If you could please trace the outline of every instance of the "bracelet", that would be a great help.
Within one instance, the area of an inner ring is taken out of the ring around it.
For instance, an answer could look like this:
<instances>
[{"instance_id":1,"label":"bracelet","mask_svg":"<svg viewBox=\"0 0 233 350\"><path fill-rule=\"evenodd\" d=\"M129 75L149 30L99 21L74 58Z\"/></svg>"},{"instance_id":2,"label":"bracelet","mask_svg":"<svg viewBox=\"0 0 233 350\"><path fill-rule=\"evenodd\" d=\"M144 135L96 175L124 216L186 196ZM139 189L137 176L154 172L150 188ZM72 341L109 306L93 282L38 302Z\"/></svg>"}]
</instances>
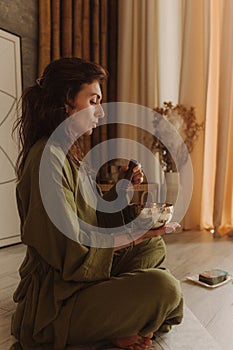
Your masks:
<instances>
[{"instance_id":1,"label":"bracelet","mask_svg":"<svg viewBox=\"0 0 233 350\"><path fill-rule=\"evenodd\" d=\"M129 233L127 233L131 242L130 241L130 246L133 248L135 245L134 237L130 234L132 233L127 232Z\"/></svg>"}]
</instances>

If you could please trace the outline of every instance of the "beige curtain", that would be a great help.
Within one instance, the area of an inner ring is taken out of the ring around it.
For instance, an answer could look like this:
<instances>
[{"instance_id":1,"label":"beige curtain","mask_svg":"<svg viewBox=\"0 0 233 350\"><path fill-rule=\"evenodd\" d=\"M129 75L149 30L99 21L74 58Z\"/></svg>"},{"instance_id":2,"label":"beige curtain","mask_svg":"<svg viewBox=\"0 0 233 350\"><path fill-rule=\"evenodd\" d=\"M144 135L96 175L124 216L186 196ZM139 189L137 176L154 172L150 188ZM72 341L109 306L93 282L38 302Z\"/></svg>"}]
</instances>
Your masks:
<instances>
[{"instance_id":1,"label":"beige curtain","mask_svg":"<svg viewBox=\"0 0 233 350\"><path fill-rule=\"evenodd\" d=\"M38 75L41 75L46 65L50 63L51 61L60 57L70 57L74 56L79 57L99 63L105 67L109 71L111 78L108 84L103 85L103 101L116 101L116 76L117 72L116 63L117 41L117 26L118 0L39 0L39 46ZM89 151L91 147L106 139L115 135L115 128L104 125L96 129L91 138L83 138L83 147L85 152ZM106 169L104 170L102 176L105 176ZM106 156L103 153L103 163Z\"/></svg>"},{"instance_id":2,"label":"beige curtain","mask_svg":"<svg viewBox=\"0 0 233 350\"><path fill-rule=\"evenodd\" d=\"M232 163L233 117L232 113L233 97L233 64L232 60L233 50L233 2L229 0L146 0L119 0L119 38L118 45L119 49L118 62L118 100L137 103L150 107L161 105L163 101L169 101L195 107L198 122L205 121L205 132L200 135L191 155L194 172L194 190L189 208L184 220L184 228L200 228L215 229L215 235L226 233L233 229L233 167ZM138 136L135 130L133 137Z\"/></svg>"},{"instance_id":3,"label":"beige curtain","mask_svg":"<svg viewBox=\"0 0 233 350\"><path fill-rule=\"evenodd\" d=\"M153 107L157 104L157 70L156 57L150 53L155 52L157 43L155 39L156 26L156 2L153 0L126 0L119 0L119 29L118 33L119 37L118 46L118 92L117 97L119 101L133 102Z\"/></svg>"},{"instance_id":4,"label":"beige curtain","mask_svg":"<svg viewBox=\"0 0 233 350\"><path fill-rule=\"evenodd\" d=\"M214 230L215 237L226 233L233 232L233 125L233 2L230 0L221 1L215 0L209 0L209 50L207 90L206 105L206 126L204 156L204 165L201 225L206 228Z\"/></svg>"},{"instance_id":5,"label":"beige curtain","mask_svg":"<svg viewBox=\"0 0 233 350\"><path fill-rule=\"evenodd\" d=\"M182 14L182 40L181 65L179 95L179 102L186 106L194 106L196 111L198 122L205 121L206 97L207 80L208 50L207 51L209 31L207 25L208 21L208 13L206 5L208 1L199 0L193 1L194 0L183 1ZM193 192L190 205L184 220L184 226L186 229L199 227L201 218L201 205L203 177L203 155L204 149L203 147L204 133L200 133L198 140L191 155L194 174Z\"/></svg>"}]
</instances>

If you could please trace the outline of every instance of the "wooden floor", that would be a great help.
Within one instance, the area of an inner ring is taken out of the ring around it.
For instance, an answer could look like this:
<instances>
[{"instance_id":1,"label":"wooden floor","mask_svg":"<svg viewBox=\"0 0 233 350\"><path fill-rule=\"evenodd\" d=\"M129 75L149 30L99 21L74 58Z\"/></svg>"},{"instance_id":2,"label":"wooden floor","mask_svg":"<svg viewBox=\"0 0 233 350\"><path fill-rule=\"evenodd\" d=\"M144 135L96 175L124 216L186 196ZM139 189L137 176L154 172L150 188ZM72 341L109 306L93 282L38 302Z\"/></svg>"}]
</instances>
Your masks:
<instances>
[{"instance_id":1,"label":"wooden floor","mask_svg":"<svg viewBox=\"0 0 233 350\"><path fill-rule=\"evenodd\" d=\"M171 271L181 282L182 288L187 306L209 333L217 342L222 350L233 350L233 284L230 282L224 286L211 290L205 287L198 286L193 283L186 280L186 276L196 274L204 270L216 267L227 270L233 276L233 238L226 237L218 239L214 239L210 233L197 231L187 231L183 232L164 236L167 246L167 257L165 264ZM0 264L1 268L0 277L1 282L0 287L0 350L8 350L14 341L10 334L10 319L15 306L12 300L12 295L18 283L19 279L17 270L24 256L25 248L22 244L0 249ZM191 344L187 349L192 349ZM186 350L183 346L181 350Z\"/></svg>"}]
</instances>

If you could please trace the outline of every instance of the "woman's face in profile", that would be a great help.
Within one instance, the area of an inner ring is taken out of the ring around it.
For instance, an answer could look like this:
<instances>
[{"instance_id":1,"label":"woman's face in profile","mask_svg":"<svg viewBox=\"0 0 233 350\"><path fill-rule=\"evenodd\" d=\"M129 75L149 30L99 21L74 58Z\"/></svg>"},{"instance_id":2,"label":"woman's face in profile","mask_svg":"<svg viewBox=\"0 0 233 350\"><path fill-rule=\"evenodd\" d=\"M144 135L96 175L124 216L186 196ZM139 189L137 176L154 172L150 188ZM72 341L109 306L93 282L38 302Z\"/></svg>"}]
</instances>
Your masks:
<instances>
[{"instance_id":1,"label":"woman's face in profile","mask_svg":"<svg viewBox=\"0 0 233 350\"><path fill-rule=\"evenodd\" d=\"M104 118L104 112L100 104L102 99L102 94L100 86L98 81L95 81L89 84L84 84L82 90L79 91L75 98L73 102L74 108L67 106L67 111L70 116L77 112L76 124L79 130L84 130L83 135L91 135L93 130L97 126L99 118Z\"/></svg>"}]
</instances>

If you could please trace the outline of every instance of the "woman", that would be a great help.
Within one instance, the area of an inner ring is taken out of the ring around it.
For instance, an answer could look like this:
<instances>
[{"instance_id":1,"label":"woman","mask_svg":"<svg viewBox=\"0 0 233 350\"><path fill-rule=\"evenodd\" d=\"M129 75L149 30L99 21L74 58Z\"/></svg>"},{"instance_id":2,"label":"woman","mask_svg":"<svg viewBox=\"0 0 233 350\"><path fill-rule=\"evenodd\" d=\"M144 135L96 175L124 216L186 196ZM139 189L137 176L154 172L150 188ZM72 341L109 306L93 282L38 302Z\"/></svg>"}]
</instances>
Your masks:
<instances>
[{"instance_id":1,"label":"woman","mask_svg":"<svg viewBox=\"0 0 233 350\"><path fill-rule=\"evenodd\" d=\"M75 128L80 128L81 132L90 135L104 114L100 104L102 99L101 84L107 77L106 71L99 65L77 58L63 58L49 64L35 86L28 88L24 93L22 99L22 114L17 125L22 146L18 161L17 205L20 217L22 242L27 246L26 256L20 268L21 281L14 295L17 307L12 319L12 333L19 341L23 349L48 349L63 350L68 344L73 345L104 341L121 348L133 350L148 348L152 343L151 339L155 330L168 331L173 324L179 324L182 319L182 297L178 281L166 270L159 267L165 256L165 247L160 235L164 233L164 229L148 231L140 237L133 232L129 235L114 234L106 235L113 242L106 247L95 246L90 238L91 234L84 226L71 222L71 211L77 215L81 221L92 226L105 226L111 233L111 227L124 225L124 216L122 212L105 214L85 204L85 198L89 196L90 185L94 186L93 180L85 169L81 171L82 159L83 155L78 141L73 140L66 156L60 146L48 144L48 139L62 122L71 120L72 116L77 115ZM52 220L44 205L39 176L41 167L41 160L46 148L48 156L45 165L49 185L45 194L48 198L53 197L61 226L65 222L66 233ZM135 185L142 182L143 178L140 166L134 166L132 181ZM105 199L111 200L116 194L114 189ZM86 119L81 116L84 110L88 111ZM63 135L70 142L69 131ZM63 185L56 183L60 175ZM50 189L55 183L57 187L55 191ZM88 245L83 237L90 239Z\"/></svg>"}]
</instances>

